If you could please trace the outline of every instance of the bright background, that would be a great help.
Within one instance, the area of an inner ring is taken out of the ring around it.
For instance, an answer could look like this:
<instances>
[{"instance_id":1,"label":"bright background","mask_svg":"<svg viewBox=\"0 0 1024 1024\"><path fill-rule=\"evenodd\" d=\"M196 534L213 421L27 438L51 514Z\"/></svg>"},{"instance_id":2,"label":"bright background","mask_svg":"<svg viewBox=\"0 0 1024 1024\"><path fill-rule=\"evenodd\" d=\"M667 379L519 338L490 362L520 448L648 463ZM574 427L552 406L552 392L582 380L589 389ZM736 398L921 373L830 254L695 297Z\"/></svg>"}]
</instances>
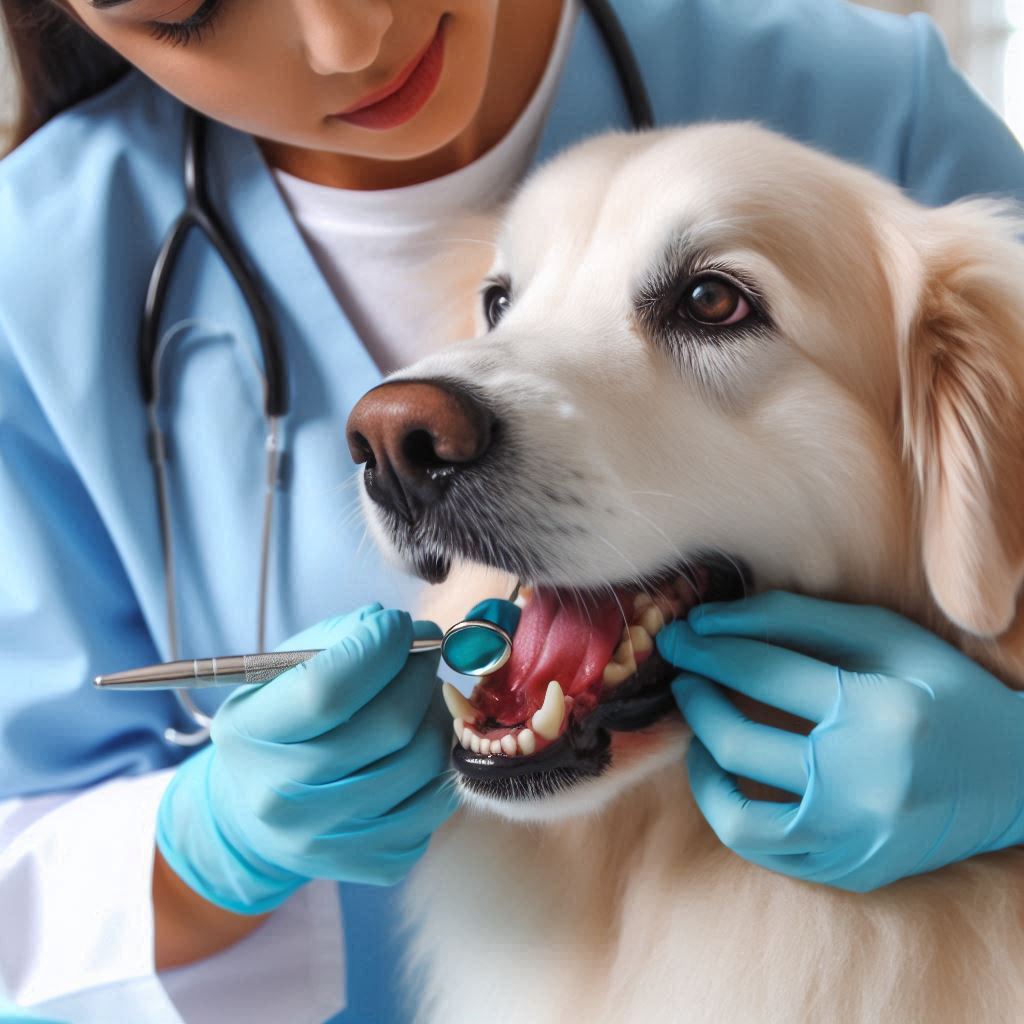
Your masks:
<instances>
[{"instance_id":1,"label":"bright background","mask_svg":"<svg viewBox=\"0 0 1024 1024\"><path fill-rule=\"evenodd\" d=\"M944 32L954 57L996 109L1002 113L1020 138L1024 141L1024 0L861 0L871 6L905 13L923 9L932 16ZM10 116L10 92L9 60L4 55L0 38L0 135Z\"/></svg>"}]
</instances>

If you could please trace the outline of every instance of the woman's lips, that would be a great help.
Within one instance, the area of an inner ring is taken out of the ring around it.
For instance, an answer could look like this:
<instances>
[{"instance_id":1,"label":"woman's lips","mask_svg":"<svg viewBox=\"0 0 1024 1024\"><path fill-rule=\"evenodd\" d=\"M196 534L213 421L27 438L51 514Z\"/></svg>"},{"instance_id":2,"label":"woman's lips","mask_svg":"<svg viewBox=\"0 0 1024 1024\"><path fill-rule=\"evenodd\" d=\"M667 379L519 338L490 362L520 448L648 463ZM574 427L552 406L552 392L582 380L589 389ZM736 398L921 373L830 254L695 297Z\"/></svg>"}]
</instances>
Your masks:
<instances>
[{"instance_id":1,"label":"woman's lips","mask_svg":"<svg viewBox=\"0 0 1024 1024\"><path fill-rule=\"evenodd\" d=\"M387 130L405 123L417 114L432 96L440 79L444 63L444 25L447 18L443 17L430 43L389 85L363 99L354 107L333 117L351 124L373 130Z\"/></svg>"}]
</instances>

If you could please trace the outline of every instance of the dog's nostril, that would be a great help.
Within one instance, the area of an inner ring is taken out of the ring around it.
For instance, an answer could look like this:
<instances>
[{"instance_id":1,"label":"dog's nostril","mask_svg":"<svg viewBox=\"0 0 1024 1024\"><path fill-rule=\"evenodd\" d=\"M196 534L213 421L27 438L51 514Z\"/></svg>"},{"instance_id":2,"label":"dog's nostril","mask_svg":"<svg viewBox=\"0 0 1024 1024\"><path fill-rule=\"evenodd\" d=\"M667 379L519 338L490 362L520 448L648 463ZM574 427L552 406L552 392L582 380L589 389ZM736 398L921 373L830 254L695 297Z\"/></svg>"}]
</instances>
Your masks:
<instances>
[{"instance_id":1,"label":"dog's nostril","mask_svg":"<svg viewBox=\"0 0 1024 1024\"><path fill-rule=\"evenodd\" d=\"M354 462L358 464L364 464L368 470L376 467L376 461L373 448L364 436L357 431L353 431L349 438L350 451Z\"/></svg>"},{"instance_id":2,"label":"dog's nostril","mask_svg":"<svg viewBox=\"0 0 1024 1024\"><path fill-rule=\"evenodd\" d=\"M402 451L406 461L409 465L429 470L435 470L447 467L451 467L451 463L438 454L434 438L427 430L417 429L407 434L402 443Z\"/></svg>"}]
</instances>

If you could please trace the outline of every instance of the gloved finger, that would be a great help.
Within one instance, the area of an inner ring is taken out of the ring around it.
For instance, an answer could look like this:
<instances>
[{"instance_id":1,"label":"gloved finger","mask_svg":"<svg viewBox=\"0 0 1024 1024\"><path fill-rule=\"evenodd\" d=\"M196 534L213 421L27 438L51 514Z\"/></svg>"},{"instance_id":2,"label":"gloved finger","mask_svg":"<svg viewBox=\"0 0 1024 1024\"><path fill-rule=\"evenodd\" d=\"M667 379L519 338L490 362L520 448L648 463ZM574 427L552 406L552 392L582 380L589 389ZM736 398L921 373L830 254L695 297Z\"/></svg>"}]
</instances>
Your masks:
<instances>
[{"instance_id":1,"label":"gloved finger","mask_svg":"<svg viewBox=\"0 0 1024 1024\"><path fill-rule=\"evenodd\" d=\"M337 637L344 634L356 624L383 610L381 603L374 602L363 606L351 612L322 620L291 637L274 650L278 652L315 649L321 649L336 641Z\"/></svg>"},{"instance_id":2,"label":"gloved finger","mask_svg":"<svg viewBox=\"0 0 1024 1024\"><path fill-rule=\"evenodd\" d=\"M813 722L820 722L829 714L837 699L836 667L787 649L752 640L723 637L701 637L683 620L665 626L656 638L657 647L662 656L673 665Z\"/></svg>"},{"instance_id":3,"label":"gloved finger","mask_svg":"<svg viewBox=\"0 0 1024 1024\"><path fill-rule=\"evenodd\" d=\"M385 817L414 795L432 780L446 777L451 770L450 761L452 738L450 730L439 731L429 709L423 725L406 748L386 757L347 779L345 805L355 817Z\"/></svg>"},{"instance_id":4,"label":"gloved finger","mask_svg":"<svg viewBox=\"0 0 1024 1024\"><path fill-rule=\"evenodd\" d=\"M348 775L314 782L293 780L276 788L279 799L264 817L274 828L308 832L321 830L338 821L340 814L354 819L382 817L419 791L427 784L449 772L452 737L450 729L441 728L437 711L432 705L426 712L419 728L408 745Z\"/></svg>"},{"instance_id":5,"label":"gloved finger","mask_svg":"<svg viewBox=\"0 0 1024 1024\"><path fill-rule=\"evenodd\" d=\"M407 860L406 869L425 849L431 835L458 809L459 804L454 784L453 771L433 780L386 814L378 818L341 820L334 831L325 831L304 846L304 863L298 867L310 875L348 878L363 881L382 864L397 860L399 865ZM324 868L329 864L344 865L346 873L333 874ZM351 872L351 868L358 868L358 874Z\"/></svg>"},{"instance_id":6,"label":"gloved finger","mask_svg":"<svg viewBox=\"0 0 1024 1024\"><path fill-rule=\"evenodd\" d=\"M437 710L443 703L440 684L436 674L438 659L436 654L411 655L403 670L368 703L354 714L351 719L314 741L321 761L332 766L337 779L352 774L383 758L407 748L420 728L431 705L435 707L434 717L430 721L438 735L448 741L452 735L450 714L446 724Z\"/></svg>"},{"instance_id":7,"label":"gloved finger","mask_svg":"<svg viewBox=\"0 0 1024 1024\"><path fill-rule=\"evenodd\" d=\"M809 853L783 854L765 854L744 849L737 849L733 851L746 860L760 867L791 878L807 881L811 880L807 874L813 855Z\"/></svg>"},{"instance_id":8,"label":"gloved finger","mask_svg":"<svg viewBox=\"0 0 1024 1024\"><path fill-rule=\"evenodd\" d=\"M721 690L708 680L683 673L672 685L672 692L688 723L721 769L782 789L802 797L806 789L808 778L809 741L806 737L751 721L732 704Z\"/></svg>"},{"instance_id":9,"label":"gloved finger","mask_svg":"<svg viewBox=\"0 0 1024 1024\"><path fill-rule=\"evenodd\" d=\"M218 711L214 721L214 741L218 742L218 718L221 733L230 725L241 734L275 743L297 743L320 735L349 720L399 674L408 659L414 632L411 617L405 611L383 610L356 621L340 620L336 640L314 657L292 668L259 688L248 687L231 695ZM416 659L429 668L431 655L414 655ZM330 642L336 634L324 632L325 641Z\"/></svg>"},{"instance_id":10,"label":"gloved finger","mask_svg":"<svg viewBox=\"0 0 1024 1024\"><path fill-rule=\"evenodd\" d=\"M768 591L740 601L711 603L694 608L688 617L691 628L701 636L741 636L800 651L807 655L830 662L849 671L866 671L882 666L894 674L929 678L921 660L934 645L934 636L916 624L888 609L875 606L840 603L777 590ZM894 630L899 632L899 642L894 644ZM915 638L930 642L913 644Z\"/></svg>"},{"instance_id":11,"label":"gloved finger","mask_svg":"<svg viewBox=\"0 0 1024 1024\"><path fill-rule=\"evenodd\" d=\"M694 738L686 756L690 783L695 801L708 823L719 838L729 849L769 853L800 853L806 845L793 827L800 805L796 803L778 803L751 800L740 791L735 780L718 766L700 740Z\"/></svg>"}]
</instances>

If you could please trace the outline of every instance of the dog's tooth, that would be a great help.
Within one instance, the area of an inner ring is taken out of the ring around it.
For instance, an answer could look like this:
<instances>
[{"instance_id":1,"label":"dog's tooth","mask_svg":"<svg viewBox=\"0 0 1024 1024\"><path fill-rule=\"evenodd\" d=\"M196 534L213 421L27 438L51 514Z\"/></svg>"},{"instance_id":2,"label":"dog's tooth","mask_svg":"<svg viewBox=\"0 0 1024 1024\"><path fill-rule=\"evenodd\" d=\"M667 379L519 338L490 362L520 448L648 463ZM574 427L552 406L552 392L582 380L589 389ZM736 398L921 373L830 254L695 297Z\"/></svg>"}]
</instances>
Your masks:
<instances>
[{"instance_id":1,"label":"dog's tooth","mask_svg":"<svg viewBox=\"0 0 1024 1024\"><path fill-rule=\"evenodd\" d=\"M518 741L519 747L524 755L532 755L536 749L536 739L534 733L528 729L524 729L518 735Z\"/></svg>"},{"instance_id":2,"label":"dog's tooth","mask_svg":"<svg viewBox=\"0 0 1024 1024\"><path fill-rule=\"evenodd\" d=\"M652 605L645 610L640 620L640 624L647 633L651 636L656 636L665 625L665 617L662 611L656 606Z\"/></svg>"},{"instance_id":3,"label":"dog's tooth","mask_svg":"<svg viewBox=\"0 0 1024 1024\"><path fill-rule=\"evenodd\" d=\"M635 665L631 668L628 666L612 660L604 669L602 678L605 686L610 687L619 685L635 672Z\"/></svg>"},{"instance_id":4,"label":"dog's tooth","mask_svg":"<svg viewBox=\"0 0 1024 1024\"><path fill-rule=\"evenodd\" d=\"M653 649L653 641L650 633L641 625L634 625L629 630L629 638L634 654L643 654L650 653Z\"/></svg>"},{"instance_id":5,"label":"dog's tooth","mask_svg":"<svg viewBox=\"0 0 1024 1024\"><path fill-rule=\"evenodd\" d=\"M658 593L655 598L655 605L662 615L665 622L671 622L674 618L679 604L679 600L675 595L669 596L665 594Z\"/></svg>"},{"instance_id":6,"label":"dog's tooth","mask_svg":"<svg viewBox=\"0 0 1024 1024\"><path fill-rule=\"evenodd\" d=\"M454 720L461 719L465 722L472 722L476 720L477 712L469 702L451 683L445 682L442 687L442 691L445 702Z\"/></svg>"},{"instance_id":7,"label":"dog's tooth","mask_svg":"<svg viewBox=\"0 0 1024 1024\"><path fill-rule=\"evenodd\" d=\"M635 595L633 603L634 609L636 611L641 611L649 607L654 603L652 597L644 591Z\"/></svg>"},{"instance_id":8,"label":"dog's tooth","mask_svg":"<svg viewBox=\"0 0 1024 1024\"><path fill-rule=\"evenodd\" d=\"M500 748L507 756L514 756L518 753L518 748L515 736L510 733L502 737L500 741Z\"/></svg>"},{"instance_id":9,"label":"dog's tooth","mask_svg":"<svg viewBox=\"0 0 1024 1024\"><path fill-rule=\"evenodd\" d=\"M534 715L531 720L531 728L544 739L553 740L558 737L565 712L565 700L561 685L556 681L551 681L548 686L543 705Z\"/></svg>"}]
</instances>

